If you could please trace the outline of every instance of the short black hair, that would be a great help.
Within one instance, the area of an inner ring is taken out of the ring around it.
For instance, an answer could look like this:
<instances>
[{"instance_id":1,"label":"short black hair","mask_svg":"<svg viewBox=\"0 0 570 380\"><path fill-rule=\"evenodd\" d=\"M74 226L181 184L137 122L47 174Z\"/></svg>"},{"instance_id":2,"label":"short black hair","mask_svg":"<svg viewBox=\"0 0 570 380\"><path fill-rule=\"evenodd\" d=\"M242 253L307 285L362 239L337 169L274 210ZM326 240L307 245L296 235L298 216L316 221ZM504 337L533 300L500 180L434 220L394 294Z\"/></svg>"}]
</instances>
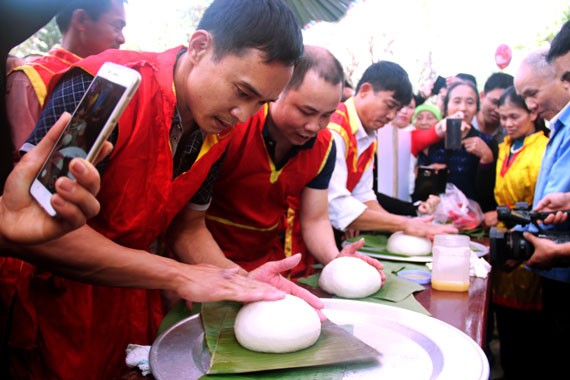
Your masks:
<instances>
[{"instance_id":1,"label":"short black hair","mask_svg":"<svg viewBox=\"0 0 570 380\"><path fill-rule=\"evenodd\" d=\"M528 113L531 113L523 97L518 94L515 89L514 86L510 86L505 90L499 99L498 107L503 105L508 102L521 109ZM547 136L549 135L549 131L545 124L545 120L540 117L537 117L534 123L535 129L538 131L542 131Z\"/></svg>"},{"instance_id":2,"label":"short black hair","mask_svg":"<svg viewBox=\"0 0 570 380\"><path fill-rule=\"evenodd\" d=\"M480 100L479 93L476 87L475 83L469 80L462 80L458 81L452 83L448 89L444 99L443 108L443 112L442 114L444 117L447 116L448 106L450 99L450 95L456 87L463 85L469 86L474 92L476 96L476 100L477 112L480 108Z\"/></svg>"},{"instance_id":3,"label":"short black hair","mask_svg":"<svg viewBox=\"0 0 570 380\"><path fill-rule=\"evenodd\" d=\"M458 73L457 75L456 73L456 77L464 81L471 81L475 86L477 89L477 81L475 76L471 74L465 73Z\"/></svg>"},{"instance_id":4,"label":"short black hair","mask_svg":"<svg viewBox=\"0 0 570 380\"><path fill-rule=\"evenodd\" d=\"M361 87L365 83L370 83L375 92L382 91L394 91L394 98L403 106L410 103L413 93L412 86L407 73L399 64L389 61L379 61L369 66L365 71L357 85L354 93L358 93Z\"/></svg>"},{"instance_id":5,"label":"short black hair","mask_svg":"<svg viewBox=\"0 0 570 380\"><path fill-rule=\"evenodd\" d=\"M505 89L513 86L514 80L513 76L509 74L501 72L496 72L489 77L485 83L483 92L486 94L496 89Z\"/></svg>"},{"instance_id":6,"label":"short black hair","mask_svg":"<svg viewBox=\"0 0 570 380\"><path fill-rule=\"evenodd\" d=\"M570 49L570 19L564 23L560 30L551 42L550 48L546 57L547 62L551 62L556 58L560 56L565 55Z\"/></svg>"},{"instance_id":7,"label":"short black hair","mask_svg":"<svg viewBox=\"0 0 570 380\"><path fill-rule=\"evenodd\" d=\"M73 12L78 9L82 9L86 11L90 18L95 21L104 13L108 12L111 9L113 0L70 0L67 4L56 16L56 23L61 33L65 33L69 28ZM123 3L127 3L127 0L121 0Z\"/></svg>"},{"instance_id":8,"label":"short black hair","mask_svg":"<svg viewBox=\"0 0 570 380\"><path fill-rule=\"evenodd\" d=\"M228 54L240 55L244 53L246 49L252 48L261 50L264 54L264 62L268 63L276 61L292 66L297 63L303 52L303 41L301 29L295 16L289 7L281 0L214 0L206 10L198 25L197 29L205 30L212 34L214 42L214 57L219 60Z\"/></svg>"},{"instance_id":9,"label":"short black hair","mask_svg":"<svg viewBox=\"0 0 570 380\"><path fill-rule=\"evenodd\" d=\"M344 73L342 65L332 53L326 49L313 46L305 46L303 55L294 69L292 77L284 91L291 89L298 89L302 84L307 73L311 70L315 70L322 79L334 85L344 82Z\"/></svg>"}]
</instances>

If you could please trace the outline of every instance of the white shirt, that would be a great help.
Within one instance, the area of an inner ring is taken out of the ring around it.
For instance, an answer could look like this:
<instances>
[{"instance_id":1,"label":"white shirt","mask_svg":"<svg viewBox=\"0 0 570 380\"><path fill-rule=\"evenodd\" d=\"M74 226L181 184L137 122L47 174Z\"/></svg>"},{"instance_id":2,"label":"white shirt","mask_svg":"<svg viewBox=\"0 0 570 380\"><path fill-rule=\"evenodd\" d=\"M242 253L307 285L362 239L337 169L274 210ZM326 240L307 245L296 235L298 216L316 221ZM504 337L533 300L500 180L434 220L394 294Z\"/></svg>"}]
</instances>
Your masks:
<instances>
[{"instance_id":1,"label":"white shirt","mask_svg":"<svg viewBox=\"0 0 570 380\"><path fill-rule=\"evenodd\" d=\"M330 180L328 191L329 213L331 223L335 228L343 231L364 212L367 207L364 203L365 202L377 199L373 189L373 168L371 164L364 172L359 182L351 192L346 188L348 174L345 155L346 149L344 140L338 132L331 130L336 146L337 153L335 167ZM359 126L355 136L357 141L358 158L377 138L376 130L368 133L364 129L359 119L357 121Z\"/></svg>"}]
</instances>

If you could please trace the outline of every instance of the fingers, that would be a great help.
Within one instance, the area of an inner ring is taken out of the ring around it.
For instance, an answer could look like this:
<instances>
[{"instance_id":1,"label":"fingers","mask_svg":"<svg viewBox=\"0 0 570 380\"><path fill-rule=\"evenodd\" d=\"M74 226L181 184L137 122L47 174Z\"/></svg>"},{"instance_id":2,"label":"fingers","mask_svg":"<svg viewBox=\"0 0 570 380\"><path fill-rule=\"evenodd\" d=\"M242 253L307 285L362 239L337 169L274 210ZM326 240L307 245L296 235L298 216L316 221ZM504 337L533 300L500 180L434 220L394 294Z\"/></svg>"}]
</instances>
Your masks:
<instances>
[{"instance_id":1,"label":"fingers","mask_svg":"<svg viewBox=\"0 0 570 380\"><path fill-rule=\"evenodd\" d=\"M34 148L23 157L21 161L23 163L29 167L29 169L26 173L30 180L32 180L40 169L56 142L63 129L71 117L70 113L64 112L53 126Z\"/></svg>"},{"instance_id":2,"label":"fingers","mask_svg":"<svg viewBox=\"0 0 570 380\"><path fill-rule=\"evenodd\" d=\"M298 265L302 257L300 253L295 254L289 257L278 261L270 262L272 270L276 273L279 273L293 269L294 267Z\"/></svg>"},{"instance_id":3,"label":"fingers","mask_svg":"<svg viewBox=\"0 0 570 380\"><path fill-rule=\"evenodd\" d=\"M534 245L535 242L538 238L534 235L530 233L525 231L524 233L523 231L523 235L526 240L530 242Z\"/></svg>"},{"instance_id":4,"label":"fingers","mask_svg":"<svg viewBox=\"0 0 570 380\"><path fill-rule=\"evenodd\" d=\"M364 246L365 242L365 240L366 239L362 238L357 241L353 243L344 248L350 248L350 251L355 252L357 251Z\"/></svg>"},{"instance_id":5,"label":"fingers","mask_svg":"<svg viewBox=\"0 0 570 380\"><path fill-rule=\"evenodd\" d=\"M315 310L319 316L320 320L323 321L327 319L322 310L324 308L324 304L321 299L316 296L306 289L302 288L288 280L283 280L288 282L287 290L290 294L298 297L302 299L312 306Z\"/></svg>"},{"instance_id":6,"label":"fingers","mask_svg":"<svg viewBox=\"0 0 570 380\"><path fill-rule=\"evenodd\" d=\"M100 162L108 155L112 152L113 148L113 144L109 141L105 141L102 146L101 150L97 156L94 161L94 165L98 164Z\"/></svg>"},{"instance_id":7,"label":"fingers","mask_svg":"<svg viewBox=\"0 0 570 380\"><path fill-rule=\"evenodd\" d=\"M94 196L98 194L100 187L100 177L98 172L94 166L88 162L83 159L79 158L75 158L70 162L70 166L69 168L72 174L75 178L78 183Z\"/></svg>"},{"instance_id":8,"label":"fingers","mask_svg":"<svg viewBox=\"0 0 570 380\"><path fill-rule=\"evenodd\" d=\"M64 219L71 225L75 227L79 227L85 223L87 219L91 218L98 214L100 210L100 205L94 195L85 188L66 177L60 177L56 182L56 189L57 193L52 196L51 203L58 215Z\"/></svg>"}]
</instances>

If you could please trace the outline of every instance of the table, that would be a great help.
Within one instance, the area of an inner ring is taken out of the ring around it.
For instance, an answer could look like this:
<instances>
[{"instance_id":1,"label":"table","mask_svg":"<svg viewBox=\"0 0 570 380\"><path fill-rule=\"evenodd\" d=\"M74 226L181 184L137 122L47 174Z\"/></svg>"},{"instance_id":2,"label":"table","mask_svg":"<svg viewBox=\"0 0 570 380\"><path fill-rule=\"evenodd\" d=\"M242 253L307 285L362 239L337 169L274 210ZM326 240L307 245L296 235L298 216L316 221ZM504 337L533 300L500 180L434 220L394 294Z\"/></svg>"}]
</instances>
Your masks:
<instances>
[{"instance_id":1,"label":"table","mask_svg":"<svg viewBox=\"0 0 570 380\"><path fill-rule=\"evenodd\" d=\"M470 277L470 287L468 292L446 292L433 289L428 285L424 285L426 289L415 294L417 301L423 305L434 317L447 323L459 329L468 335L484 349L486 340L486 331L490 294L489 277L483 278Z\"/></svg>"},{"instance_id":2,"label":"table","mask_svg":"<svg viewBox=\"0 0 570 380\"><path fill-rule=\"evenodd\" d=\"M486 330L490 296L490 288L489 277L485 278L470 277L470 286L468 292L461 292L439 291L431 288L431 285L423 285L426 289L414 294L416 299L433 317L445 322L459 329L469 336L483 348L485 348ZM321 298L331 297L319 289L316 289L300 284L299 285L306 288Z\"/></svg>"},{"instance_id":3,"label":"table","mask_svg":"<svg viewBox=\"0 0 570 380\"><path fill-rule=\"evenodd\" d=\"M416 300L431 313L433 317L445 322L459 329L469 336L485 350L487 320L488 316L490 295L490 284L489 277L484 278L470 277L470 287L468 292L449 292L432 289L430 285L424 285L425 290L415 293ZM129 369L119 380L153 380L151 375L143 377L139 371L135 369ZM314 288L306 287L320 297L327 297L326 293ZM473 239L483 244L488 244L488 240Z\"/></svg>"}]
</instances>

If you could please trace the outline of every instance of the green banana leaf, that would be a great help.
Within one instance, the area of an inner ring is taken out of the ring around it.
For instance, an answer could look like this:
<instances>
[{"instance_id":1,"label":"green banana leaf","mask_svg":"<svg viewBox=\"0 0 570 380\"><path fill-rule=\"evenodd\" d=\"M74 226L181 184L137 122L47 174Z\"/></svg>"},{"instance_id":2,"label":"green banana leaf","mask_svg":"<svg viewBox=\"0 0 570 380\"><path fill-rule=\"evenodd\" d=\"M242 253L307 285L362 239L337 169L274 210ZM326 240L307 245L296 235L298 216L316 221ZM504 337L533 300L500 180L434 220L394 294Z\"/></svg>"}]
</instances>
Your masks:
<instances>
[{"instance_id":1,"label":"green banana leaf","mask_svg":"<svg viewBox=\"0 0 570 380\"><path fill-rule=\"evenodd\" d=\"M337 366L332 373L345 371L337 364L360 362L376 362L380 354L374 349L353 336L350 332L328 321L322 323L321 335L316 343L310 347L295 352L279 354L254 352L242 347L236 340L233 328L235 317L240 308L240 304L233 302L202 303L201 317L205 333L206 342L211 354L211 364L207 374L236 374L256 372L255 376L264 375L275 376L275 372L267 373L256 373L261 371L293 369L297 376L304 367L320 366L316 368L306 368L310 372L314 372L320 380L322 374L332 370L321 366L330 365ZM279 372L279 379L283 377L288 372Z\"/></svg>"}]
</instances>

